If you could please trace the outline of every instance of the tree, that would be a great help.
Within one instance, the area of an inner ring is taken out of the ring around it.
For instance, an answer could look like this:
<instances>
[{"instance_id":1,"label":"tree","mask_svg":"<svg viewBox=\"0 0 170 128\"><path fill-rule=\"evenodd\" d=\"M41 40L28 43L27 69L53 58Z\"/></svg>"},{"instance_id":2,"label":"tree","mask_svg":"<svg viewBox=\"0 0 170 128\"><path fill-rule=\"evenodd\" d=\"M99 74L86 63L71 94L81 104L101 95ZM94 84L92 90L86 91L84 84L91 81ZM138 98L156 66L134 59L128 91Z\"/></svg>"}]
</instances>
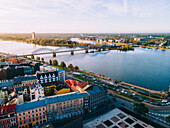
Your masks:
<instances>
[{"instance_id":1,"label":"tree","mask_svg":"<svg viewBox=\"0 0 170 128\"><path fill-rule=\"evenodd\" d=\"M44 62L44 58L41 58L42 62Z\"/></svg>"},{"instance_id":2,"label":"tree","mask_svg":"<svg viewBox=\"0 0 170 128\"><path fill-rule=\"evenodd\" d=\"M140 103L135 103L134 106L133 111L134 109L134 112L140 116L146 116L146 113L150 112L149 111L149 109L144 105L146 104Z\"/></svg>"},{"instance_id":3,"label":"tree","mask_svg":"<svg viewBox=\"0 0 170 128\"><path fill-rule=\"evenodd\" d=\"M165 47L167 46L162 46L163 49L167 48Z\"/></svg>"},{"instance_id":4,"label":"tree","mask_svg":"<svg viewBox=\"0 0 170 128\"><path fill-rule=\"evenodd\" d=\"M49 64L52 65L52 61L50 60L49 59Z\"/></svg>"},{"instance_id":5,"label":"tree","mask_svg":"<svg viewBox=\"0 0 170 128\"><path fill-rule=\"evenodd\" d=\"M79 67L77 66L75 66L75 70L79 70Z\"/></svg>"},{"instance_id":6,"label":"tree","mask_svg":"<svg viewBox=\"0 0 170 128\"><path fill-rule=\"evenodd\" d=\"M166 118L166 122L169 123L170 123L170 116L169 114Z\"/></svg>"},{"instance_id":7,"label":"tree","mask_svg":"<svg viewBox=\"0 0 170 128\"><path fill-rule=\"evenodd\" d=\"M58 66L58 62L55 58L55 60L52 60L52 65L54 66Z\"/></svg>"},{"instance_id":8,"label":"tree","mask_svg":"<svg viewBox=\"0 0 170 128\"><path fill-rule=\"evenodd\" d=\"M114 83L117 84L120 82L117 80L115 80Z\"/></svg>"},{"instance_id":9,"label":"tree","mask_svg":"<svg viewBox=\"0 0 170 128\"><path fill-rule=\"evenodd\" d=\"M37 60L40 60L40 57L36 57Z\"/></svg>"},{"instance_id":10,"label":"tree","mask_svg":"<svg viewBox=\"0 0 170 128\"><path fill-rule=\"evenodd\" d=\"M67 66L66 65L63 61L60 63L60 67L64 68L63 69Z\"/></svg>"},{"instance_id":11,"label":"tree","mask_svg":"<svg viewBox=\"0 0 170 128\"><path fill-rule=\"evenodd\" d=\"M70 65L69 63L68 68L73 69L74 69L74 67L71 63Z\"/></svg>"}]
</instances>

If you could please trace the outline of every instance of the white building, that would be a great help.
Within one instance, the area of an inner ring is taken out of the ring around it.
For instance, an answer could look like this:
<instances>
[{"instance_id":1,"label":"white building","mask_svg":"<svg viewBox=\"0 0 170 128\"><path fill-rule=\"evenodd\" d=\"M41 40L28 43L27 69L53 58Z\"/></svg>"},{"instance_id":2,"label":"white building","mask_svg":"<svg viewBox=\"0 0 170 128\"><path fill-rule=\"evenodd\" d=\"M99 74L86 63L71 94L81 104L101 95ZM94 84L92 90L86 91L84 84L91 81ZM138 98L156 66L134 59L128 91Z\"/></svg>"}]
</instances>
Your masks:
<instances>
[{"instance_id":1,"label":"white building","mask_svg":"<svg viewBox=\"0 0 170 128\"><path fill-rule=\"evenodd\" d=\"M29 87L30 91L30 98L31 102L33 100L38 100L42 98L44 98L44 92L43 87L39 84L34 84L36 85L31 85L29 86L30 88Z\"/></svg>"},{"instance_id":2,"label":"white building","mask_svg":"<svg viewBox=\"0 0 170 128\"><path fill-rule=\"evenodd\" d=\"M40 83L45 83L57 81L64 82L65 80L65 70L55 68L47 65L42 65L44 66L40 66L40 71L37 72L37 76L39 84Z\"/></svg>"}]
</instances>

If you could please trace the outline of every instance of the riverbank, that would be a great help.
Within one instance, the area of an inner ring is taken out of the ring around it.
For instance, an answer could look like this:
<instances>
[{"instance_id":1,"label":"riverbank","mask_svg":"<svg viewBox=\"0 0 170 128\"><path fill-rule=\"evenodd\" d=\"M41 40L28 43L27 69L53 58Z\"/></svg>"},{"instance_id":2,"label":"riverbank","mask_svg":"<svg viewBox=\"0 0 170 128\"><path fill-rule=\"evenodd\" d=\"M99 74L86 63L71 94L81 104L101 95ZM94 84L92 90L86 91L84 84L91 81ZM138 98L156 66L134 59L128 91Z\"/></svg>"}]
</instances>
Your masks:
<instances>
[{"instance_id":1,"label":"riverbank","mask_svg":"<svg viewBox=\"0 0 170 128\"><path fill-rule=\"evenodd\" d=\"M15 57L17 55L13 54L0 52L0 58L7 57Z\"/></svg>"},{"instance_id":2,"label":"riverbank","mask_svg":"<svg viewBox=\"0 0 170 128\"><path fill-rule=\"evenodd\" d=\"M164 48L155 47L147 46L139 46L139 47L151 49L157 49L155 50L159 49L165 51L165 50L170 51L170 49Z\"/></svg>"},{"instance_id":3,"label":"riverbank","mask_svg":"<svg viewBox=\"0 0 170 128\"><path fill-rule=\"evenodd\" d=\"M162 95L164 92L165 94L165 92L153 90L149 89L139 86L132 84L122 81L119 83L122 84L126 85L140 89L148 92L157 94Z\"/></svg>"}]
</instances>

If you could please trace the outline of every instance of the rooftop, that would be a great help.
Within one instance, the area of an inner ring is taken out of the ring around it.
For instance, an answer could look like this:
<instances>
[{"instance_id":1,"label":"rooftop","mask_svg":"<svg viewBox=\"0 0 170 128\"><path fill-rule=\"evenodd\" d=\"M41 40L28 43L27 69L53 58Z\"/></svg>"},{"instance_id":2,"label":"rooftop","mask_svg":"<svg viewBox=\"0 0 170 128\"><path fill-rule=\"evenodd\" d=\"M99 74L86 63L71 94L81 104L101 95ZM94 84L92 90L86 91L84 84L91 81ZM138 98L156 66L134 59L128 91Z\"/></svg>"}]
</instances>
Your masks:
<instances>
[{"instance_id":1,"label":"rooftop","mask_svg":"<svg viewBox=\"0 0 170 128\"><path fill-rule=\"evenodd\" d=\"M72 92L71 93L63 94L55 96L51 96L45 99L45 103L48 104L50 104L60 102L71 100L80 98L84 98L82 97L89 95L86 93Z\"/></svg>"},{"instance_id":2,"label":"rooftop","mask_svg":"<svg viewBox=\"0 0 170 128\"><path fill-rule=\"evenodd\" d=\"M105 89L96 85L91 85L93 86L88 86L90 87L85 90L86 91L91 95L101 92Z\"/></svg>"},{"instance_id":3,"label":"rooftop","mask_svg":"<svg viewBox=\"0 0 170 128\"><path fill-rule=\"evenodd\" d=\"M91 127L100 128L124 128L128 127L133 128L131 127L136 128L140 128L138 127L145 128L153 128L152 126L147 124L142 121L137 119L130 115L129 115L122 111L116 108L117 109L114 109L107 113L91 121L85 124L84 124L83 128L93 128Z\"/></svg>"},{"instance_id":4,"label":"rooftop","mask_svg":"<svg viewBox=\"0 0 170 128\"><path fill-rule=\"evenodd\" d=\"M18 112L26 110L33 109L39 107L45 106L45 100L43 99L44 100L40 100L32 102L22 104L18 105L16 105L16 112Z\"/></svg>"}]
</instances>

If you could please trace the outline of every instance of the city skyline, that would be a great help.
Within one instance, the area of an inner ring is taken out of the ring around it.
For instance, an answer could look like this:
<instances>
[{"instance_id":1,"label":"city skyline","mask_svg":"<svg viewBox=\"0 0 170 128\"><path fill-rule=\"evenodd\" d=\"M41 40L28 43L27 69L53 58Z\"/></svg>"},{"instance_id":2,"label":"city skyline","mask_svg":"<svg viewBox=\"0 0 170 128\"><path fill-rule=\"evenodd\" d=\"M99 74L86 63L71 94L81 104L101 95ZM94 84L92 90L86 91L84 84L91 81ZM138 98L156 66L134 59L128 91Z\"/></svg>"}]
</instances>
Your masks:
<instances>
[{"instance_id":1,"label":"city skyline","mask_svg":"<svg viewBox=\"0 0 170 128\"><path fill-rule=\"evenodd\" d=\"M37 33L162 33L166 33L170 32L170 2L167 0L149 0L151 1L143 0L138 1L132 0L106 0L108 1L100 0L80 0L82 1L74 0L61 0L63 1L55 0L50 1L45 0L41 0L32 1L34 0L26 1L19 0L9 1L1 1L0 10L0 29L1 27L0 33L29 33L33 31Z\"/></svg>"}]
</instances>

